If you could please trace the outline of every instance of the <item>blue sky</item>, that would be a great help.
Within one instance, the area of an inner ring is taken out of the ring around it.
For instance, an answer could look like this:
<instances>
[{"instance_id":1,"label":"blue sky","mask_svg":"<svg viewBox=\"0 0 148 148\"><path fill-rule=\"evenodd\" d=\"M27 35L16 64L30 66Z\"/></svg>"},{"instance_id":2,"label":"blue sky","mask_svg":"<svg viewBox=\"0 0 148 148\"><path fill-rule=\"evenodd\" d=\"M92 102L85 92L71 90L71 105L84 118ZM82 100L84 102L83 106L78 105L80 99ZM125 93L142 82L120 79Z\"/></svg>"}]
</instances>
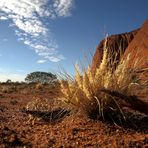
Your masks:
<instances>
[{"instance_id":1,"label":"blue sky","mask_svg":"<svg viewBox=\"0 0 148 148\"><path fill-rule=\"evenodd\" d=\"M90 50L93 54L97 46L104 37L106 33L110 34L116 34L133 30L139 27L143 24L144 20L148 19L148 0L0 0L0 81L5 81L10 78L14 81L22 81L28 73L35 71L57 72L60 66L64 67L69 73L73 73L73 64L82 59L84 54L84 52L89 55Z\"/></svg>"}]
</instances>

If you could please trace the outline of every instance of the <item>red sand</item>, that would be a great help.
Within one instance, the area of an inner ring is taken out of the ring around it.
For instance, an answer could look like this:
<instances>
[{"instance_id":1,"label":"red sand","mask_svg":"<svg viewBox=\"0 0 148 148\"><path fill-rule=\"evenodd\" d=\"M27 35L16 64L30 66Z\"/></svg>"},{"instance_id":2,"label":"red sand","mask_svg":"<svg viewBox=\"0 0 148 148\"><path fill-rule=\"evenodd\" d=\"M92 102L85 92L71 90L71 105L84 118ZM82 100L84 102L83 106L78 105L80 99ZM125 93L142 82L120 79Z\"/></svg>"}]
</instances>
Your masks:
<instances>
[{"instance_id":1,"label":"red sand","mask_svg":"<svg viewBox=\"0 0 148 148\"><path fill-rule=\"evenodd\" d=\"M138 148L143 147L148 147L148 116L135 112L131 113L127 113L127 120L131 120L119 127L112 123L108 121L93 120L79 113L74 113L68 116L66 116L60 119L45 121L43 119L37 120L30 120L29 115L22 111L23 107L25 107L28 102L33 100L33 97L48 98L50 102L51 107L54 107L53 101L58 95L58 91L52 88L47 88L43 90L23 89L10 93L1 93L0 96L0 147L27 147L36 147L71 148L86 148L90 147L95 148L109 148L113 147L117 148L136 147ZM16 104L12 104L12 100L16 100L17 102Z\"/></svg>"}]
</instances>

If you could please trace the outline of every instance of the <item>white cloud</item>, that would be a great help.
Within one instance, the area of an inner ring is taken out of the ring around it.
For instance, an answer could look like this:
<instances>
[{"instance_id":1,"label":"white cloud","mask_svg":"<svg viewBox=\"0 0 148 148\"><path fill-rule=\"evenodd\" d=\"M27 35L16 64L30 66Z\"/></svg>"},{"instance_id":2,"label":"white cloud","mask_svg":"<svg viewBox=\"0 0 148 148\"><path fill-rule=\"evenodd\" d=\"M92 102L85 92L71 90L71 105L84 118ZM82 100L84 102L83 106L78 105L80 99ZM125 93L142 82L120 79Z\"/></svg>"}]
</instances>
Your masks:
<instances>
[{"instance_id":1,"label":"white cloud","mask_svg":"<svg viewBox=\"0 0 148 148\"><path fill-rule=\"evenodd\" d=\"M0 20L7 20L7 17L1 16L0 15Z\"/></svg>"},{"instance_id":2,"label":"white cloud","mask_svg":"<svg viewBox=\"0 0 148 148\"><path fill-rule=\"evenodd\" d=\"M54 9L55 11L58 16L69 16L70 14L70 10L73 5L73 0L54 0L54 5L53 3Z\"/></svg>"},{"instance_id":3,"label":"white cloud","mask_svg":"<svg viewBox=\"0 0 148 148\"><path fill-rule=\"evenodd\" d=\"M22 42L26 45L34 49L37 54L46 60L52 61L53 62L57 62L65 58L57 53L58 46L57 44L52 37L50 30L46 27L45 23L45 19L55 19L59 17L65 17L70 15L71 13L70 12L73 5L73 0L9 0L0 0L0 20L5 20L9 19L13 22L10 25L10 27L14 27L16 28L15 32L18 37L18 40Z\"/></svg>"},{"instance_id":4,"label":"white cloud","mask_svg":"<svg viewBox=\"0 0 148 148\"><path fill-rule=\"evenodd\" d=\"M47 62L47 60L38 60L37 63L41 64Z\"/></svg>"},{"instance_id":5,"label":"white cloud","mask_svg":"<svg viewBox=\"0 0 148 148\"><path fill-rule=\"evenodd\" d=\"M61 55L56 55L58 56L46 56L45 58L53 62L58 62L62 59L65 59L65 57Z\"/></svg>"}]
</instances>

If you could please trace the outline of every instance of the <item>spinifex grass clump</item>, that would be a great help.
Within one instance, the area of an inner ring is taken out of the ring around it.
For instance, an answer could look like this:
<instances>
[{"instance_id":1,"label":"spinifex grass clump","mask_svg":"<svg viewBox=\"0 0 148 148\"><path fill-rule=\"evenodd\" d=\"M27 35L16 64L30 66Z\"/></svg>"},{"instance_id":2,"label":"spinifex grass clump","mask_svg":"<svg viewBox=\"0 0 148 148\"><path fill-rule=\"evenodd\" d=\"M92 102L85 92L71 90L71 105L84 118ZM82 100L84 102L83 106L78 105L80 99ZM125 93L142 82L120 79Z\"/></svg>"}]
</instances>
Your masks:
<instances>
[{"instance_id":1,"label":"spinifex grass clump","mask_svg":"<svg viewBox=\"0 0 148 148\"><path fill-rule=\"evenodd\" d=\"M119 92L125 95L131 95L132 91L131 90L131 85L135 83L135 79L132 79L136 76L135 75L134 71L129 69L128 67L129 61L130 56L127 57L127 59L121 60L117 67L112 67L108 65L116 65L113 63L117 61L110 60L112 55L109 55L107 51L106 43L105 41L103 56L102 62L95 72L92 72L90 67L89 66L86 70L84 67L80 69L78 65L75 65L75 75L76 76L72 77L65 73L66 79L62 79L60 82L61 86L61 91L63 95L61 99L66 105L66 106L83 111L88 115L93 118L104 118L106 115L109 116L113 113L124 116L121 108L119 98L113 96L105 92L104 90Z\"/></svg>"},{"instance_id":2,"label":"spinifex grass clump","mask_svg":"<svg viewBox=\"0 0 148 148\"><path fill-rule=\"evenodd\" d=\"M35 98L34 96L33 100L34 101L32 101L27 104L25 109L28 111L49 111L50 109L50 105L48 100L46 99Z\"/></svg>"}]
</instances>

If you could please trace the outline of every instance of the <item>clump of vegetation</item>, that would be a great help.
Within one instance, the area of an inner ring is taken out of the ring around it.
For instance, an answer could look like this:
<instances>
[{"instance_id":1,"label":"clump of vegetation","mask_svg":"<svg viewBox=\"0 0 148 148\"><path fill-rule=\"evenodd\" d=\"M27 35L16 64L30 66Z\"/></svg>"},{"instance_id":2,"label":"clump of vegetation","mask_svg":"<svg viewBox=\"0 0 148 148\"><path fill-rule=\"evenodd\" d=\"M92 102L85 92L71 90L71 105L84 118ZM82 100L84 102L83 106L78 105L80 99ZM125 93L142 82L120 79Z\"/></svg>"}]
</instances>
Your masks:
<instances>
[{"instance_id":1,"label":"clump of vegetation","mask_svg":"<svg viewBox=\"0 0 148 148\"><path fill-rule=\"evenodd\" d=\"M38 82L35 86L36 91L37 90L41 90L43 88L43 84L39 83Z\"/></svg>"},{"instance_id":2,"label":"clump of vegetation","mask_svg":"<svg viewBox=\"0 0 148 148\"><path fill-rule=\"evenodd\" d=\"M62 77L61 82L60 80L62 97L60 99L66 106L75 109L83 111L89 116L93 118L103 118L104 120L105 116L107 116L111 117L113 114L118 115L121 117L125 118L122 109L122 101L125 101L131 104L135 102L133 102L137 98L127 97L130 96L136 95L136 91L132 89L134 85L136 85L140 86L140 84L138 84L138 80L135 73L136 69L136 62L130 70L129 66L130 54L126 59L122 59L119 63L116 68L108 65L115 65L114 62L117 62L112 60L111 55L108 54L106 44L107 46L106 41L104 47L103 57L102 61L100 65L96 70L95 72L92 72L90 67L87 68L87 69L82 66L75 65L75 75L76 76L72 77L66 73L65 75L64 73L65 78ZM127 100L129 99L130 101Z\"/></svg>"},{"instance_id":3,"label":"clump of vegetation","mask_svg":"<svg viewBox=\"0 0 148 148\"><path fill-rule=\"evenodd\" d=\"M11 93L16 91L16 87L14 86L4 86L1 88L1 92L4 93Z\"/></svg>"},{"instance_id":4,"label":"clump of vegetation","mask_svg":"<svg viewBox=\"0 0 148 148\"><path fill-rule=\"evenodd\" d=\"M19 102L16 100L12 100L9 102L13 105L15 105Z\"/></svg>"},{"instance_id":5,"label":"clump of vegetation","mask_svg":"<svg viewBox=\"0 0 148 148\"><path fill-rule=\"evenodd\" d=\"M48 99L42 99L34 97L33 100L34 101L29 102L26 106L26 110L37 111L44 111L42 112L46 111L49 111L50 109L50 107Z\"/></svg>"},{"instance_id":6,"label":"clump of vegetation","mask_svg":"<svg viewBox=\"0 0 148 148\"><path fill-rule=\"evenodd\" d=\"M0 94L0 99L4 98L4 95L2 94Z\"/></svg>"},{"instance_id":7,"label":"clump of vegetation","mask_svg":"<svg viewBox=\"0 0 148 148\"><path fill-rule=\"evenodd\" d=\"M4 111L8 109L6 106L2 105L0 105L0 111L4 112Z\"/></svg>"}]
</instances>

